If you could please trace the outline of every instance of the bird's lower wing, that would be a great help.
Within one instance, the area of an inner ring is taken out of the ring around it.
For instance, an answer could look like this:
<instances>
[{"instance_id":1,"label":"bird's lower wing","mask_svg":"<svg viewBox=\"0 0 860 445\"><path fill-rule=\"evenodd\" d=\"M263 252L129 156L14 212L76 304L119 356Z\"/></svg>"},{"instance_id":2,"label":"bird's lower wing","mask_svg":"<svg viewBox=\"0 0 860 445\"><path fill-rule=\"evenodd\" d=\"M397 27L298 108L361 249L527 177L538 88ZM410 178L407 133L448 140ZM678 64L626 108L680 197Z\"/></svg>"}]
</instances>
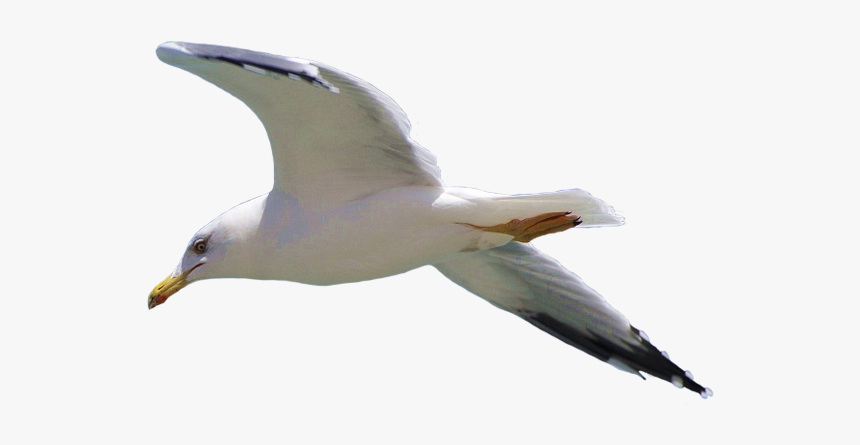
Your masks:
<instances>
[{"instance_id":1,"label":"bird's lower wing","mask_svg":"<svg viewBox=\"0 0 860 445\"><path fill-rule=\"evenodd\" d=\"M567 343L622 370L641 376L640 371L689 389L707 397L713 393L692 380L692 376L670 361L667 356L651 344L644 333L631 326L625 317L613 308L595 291L589 287L576 275L566 269L557 261L542 253L530 244L512 242L504 246L476 253L466 254L434 266L443 274L455 283L501 308L513 313Z\"/></svg>"}]
</instances>

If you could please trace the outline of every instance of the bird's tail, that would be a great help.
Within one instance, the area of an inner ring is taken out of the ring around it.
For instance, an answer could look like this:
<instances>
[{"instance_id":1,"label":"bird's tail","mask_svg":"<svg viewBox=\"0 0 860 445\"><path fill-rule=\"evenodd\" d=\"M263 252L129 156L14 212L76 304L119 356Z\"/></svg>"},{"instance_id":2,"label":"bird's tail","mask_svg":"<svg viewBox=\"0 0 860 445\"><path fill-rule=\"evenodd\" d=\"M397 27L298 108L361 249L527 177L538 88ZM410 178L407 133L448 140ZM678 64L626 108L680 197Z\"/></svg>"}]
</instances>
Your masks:
<instances>
[{"instance_id":1,"label":"bird's tail","mask_svg":"<svg viewBox=\"0 0 860 445\"><path fill-rule=\"evenodd\" d=\"M576 189L537 194L521 195L506 195L490 193L474 189L458 187L447 188L447 193L455 197L469 201L474 207L470 213L474 219L467 222L476 226L491 226L515 219L521 219L540 214L555 212L570 212L578 216L581 221L576 227L595 227L618 226L624 224L624 218L615 212L614 208L584 190Z\"/></svg>"}]
</instances>

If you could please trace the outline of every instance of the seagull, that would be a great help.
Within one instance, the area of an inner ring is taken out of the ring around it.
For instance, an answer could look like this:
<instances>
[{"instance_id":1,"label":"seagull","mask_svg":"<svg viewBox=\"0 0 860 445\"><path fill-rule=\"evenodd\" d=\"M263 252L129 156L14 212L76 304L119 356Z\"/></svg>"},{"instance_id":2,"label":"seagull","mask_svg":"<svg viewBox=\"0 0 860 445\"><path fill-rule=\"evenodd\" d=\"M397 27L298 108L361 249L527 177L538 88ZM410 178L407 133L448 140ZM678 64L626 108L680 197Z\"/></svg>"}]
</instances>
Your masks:
<instances>
[{"instance_id":1,"label":"seagull","mask_svg":"<svg viewBox=\"0 0 860 445\"><path fill-rule=\"evenodd\" d=\"M289 281L315 285L330 285L384 278L430 264L459 286L590 355L644 379L643 372L708 397L714 393L694 381L692 374L676 365L641 332L576 275L529 243L538 237L571 229L623 225L624 219L608 204L579 189L524 195L495 194L464 187L446 187L434 155L411 139L408 117L393 100L364 80L318 62L229 47L168 41L155 50L159 60L199 76L243 101L261 120L269 137L274 163L274 184L271 191L227 210L193 235L178 266L147 297L150 310L192 282L216 278L239 278Z\"/></svg>"}]
</instances>

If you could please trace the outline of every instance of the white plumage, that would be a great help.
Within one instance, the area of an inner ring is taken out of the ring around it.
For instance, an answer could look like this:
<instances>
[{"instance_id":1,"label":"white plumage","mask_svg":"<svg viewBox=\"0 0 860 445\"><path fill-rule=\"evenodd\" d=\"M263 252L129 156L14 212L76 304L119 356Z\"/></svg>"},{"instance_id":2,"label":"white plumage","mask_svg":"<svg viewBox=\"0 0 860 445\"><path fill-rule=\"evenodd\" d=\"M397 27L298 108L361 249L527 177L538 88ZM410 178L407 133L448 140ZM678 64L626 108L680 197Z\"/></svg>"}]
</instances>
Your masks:
<instances>
[{"instance_id":1,"label":"white plumage","mask_svg":"<svg viewBox=\"0 0 860 445\"><path fill-rule=\"evenodd\" d=\"M655 348L640 332L573 273L525 242L536 236L572 228L621 225L624 221L610 206L579 189L534 195L499 195L466 188L444 186L434 155L409 138L410 125L404 112L390 98L362 80L319 63L226 47L173 42L160 45L156 53L162 61L190 72L222 88L248 105L264 124L273 149L275 182L271 192L231 208L195 234L175 271L149 295L150 309L189 283L203 279L228 277L283 280L322 285L361 281L398 274L425 265L433 265L455 283L578 348L627 372L642 371L708 396L712 394Z\"/></svg>"}]
</instances>

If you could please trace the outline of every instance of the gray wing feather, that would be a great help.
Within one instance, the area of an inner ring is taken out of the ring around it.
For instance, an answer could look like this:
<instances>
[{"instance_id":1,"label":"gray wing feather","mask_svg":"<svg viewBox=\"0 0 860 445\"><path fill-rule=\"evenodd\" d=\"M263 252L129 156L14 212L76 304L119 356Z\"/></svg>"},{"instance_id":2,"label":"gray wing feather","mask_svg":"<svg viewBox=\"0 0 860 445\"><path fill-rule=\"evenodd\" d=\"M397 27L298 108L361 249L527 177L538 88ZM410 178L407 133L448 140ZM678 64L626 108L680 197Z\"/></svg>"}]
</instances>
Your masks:
<instances>
[{"instance_id":1,"label":"gray wing feather","mask_svg":"<svg viewBox=\"0 0 860 445\"><path fill-rule=\"evenodd\" d=\"M561 340L622 370L641 376L640 371L687 388L706 397L713 393L694 381L690 375L672 362L652 344L642 332L631 326L625 317L611 306L595 291L589 287L576 275L564 268L560 263L528 244L512 242L503 246L476 253L466 254L434 266L455 283L501 308L515 314Z\"/></svg>"}]
</instances>

